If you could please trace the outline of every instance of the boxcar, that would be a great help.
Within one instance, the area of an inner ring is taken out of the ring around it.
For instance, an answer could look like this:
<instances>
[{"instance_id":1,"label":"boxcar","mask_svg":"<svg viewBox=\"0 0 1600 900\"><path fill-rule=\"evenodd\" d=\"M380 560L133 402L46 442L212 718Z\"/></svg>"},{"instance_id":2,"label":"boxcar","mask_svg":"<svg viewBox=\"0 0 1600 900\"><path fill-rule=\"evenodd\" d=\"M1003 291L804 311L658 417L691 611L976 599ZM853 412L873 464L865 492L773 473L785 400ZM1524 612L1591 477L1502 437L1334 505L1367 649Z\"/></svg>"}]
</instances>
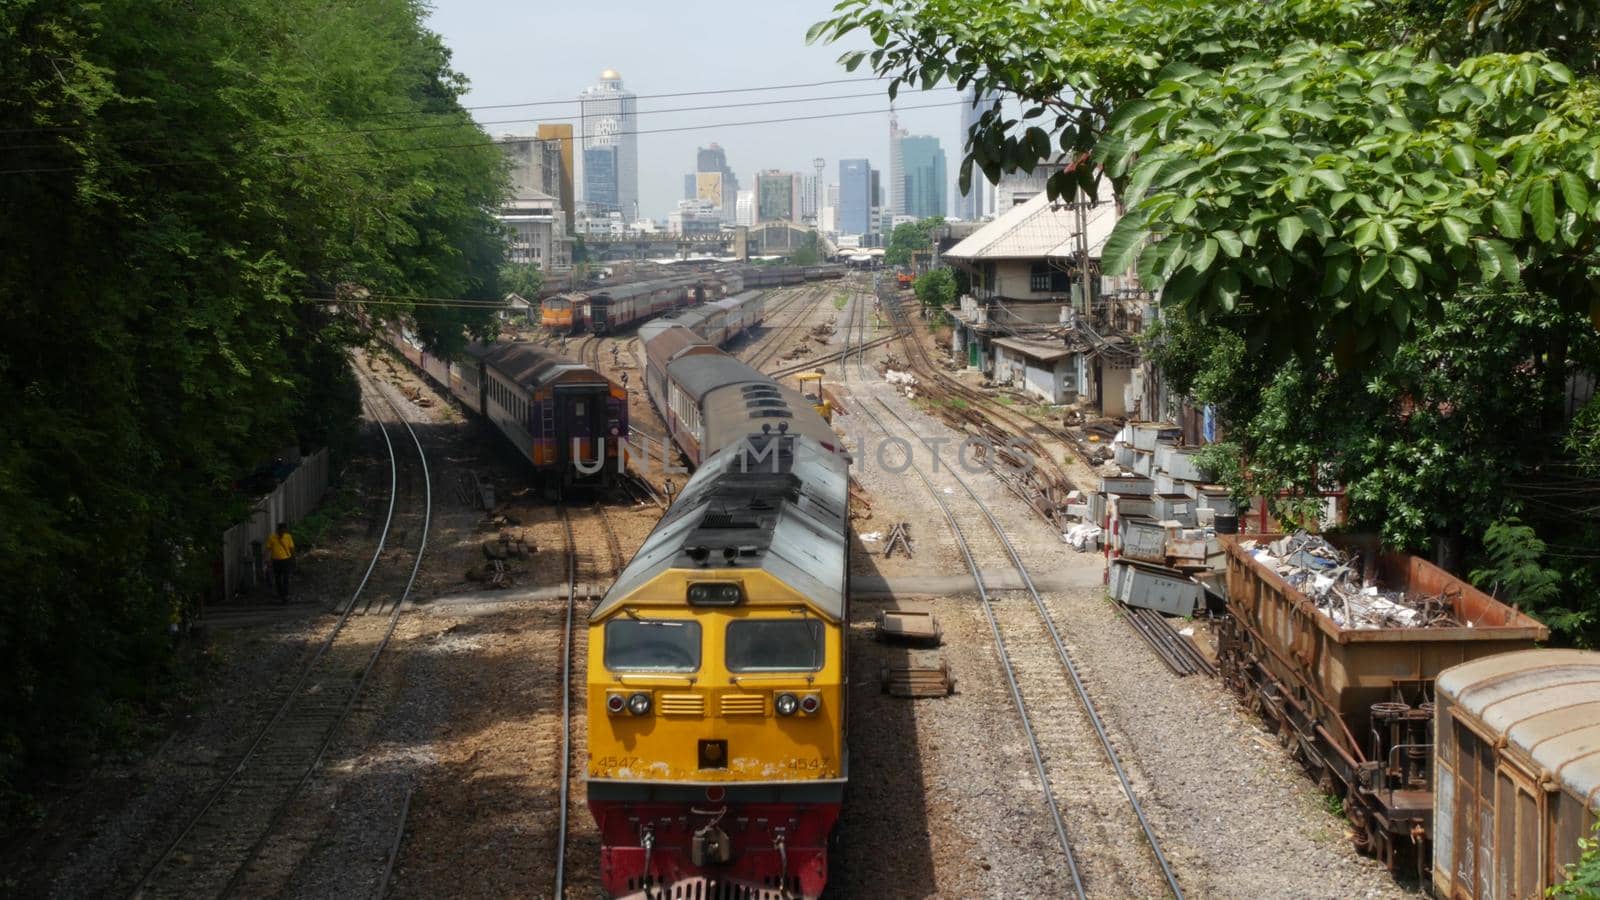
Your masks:
<instances>
[{"instance_id":1,"label":"boxcar","mask_svg":"<svg viewBox=\"0 0 1600 900\"><path fill-rule=\"evenodd\" d=\"M1420 876L1428 864L1433 815L1431 751L1435 678L1448 667L1490 655L1526 649L1549 636L1546 627L1422 559L1405 554L1381 552L1374 540L1332 539L1344 549L1360 553L1381 587L1413 595L1442 596L1464 627L1351 629L1339 626L1308 598L1240 545L1248 539L1264 545L1283 535L1224 535L1220 538L1227 556L1227 616L1219 633L1219 669L1226 683L1275 728L1281 741L1327 791L1341 795L1357 849L1374 854L1393 870L1405 859L1415 865Z\"/></svg>"},{"instance_id":2,"label":"boxcar","mask_svg":"<svg viewBox=\"0 0 1600 900\"><path fill-rule=\"evenodd\" d=\"M1432 883L1439 898L1543 898L1546 889L1565 880L1565 867L1580 858L1579 838L1589 836L1600 805L1600 652L1544 649L1488 657L1445 670L1437 680L1435 832Z\"/></svg>"}]
</instances>

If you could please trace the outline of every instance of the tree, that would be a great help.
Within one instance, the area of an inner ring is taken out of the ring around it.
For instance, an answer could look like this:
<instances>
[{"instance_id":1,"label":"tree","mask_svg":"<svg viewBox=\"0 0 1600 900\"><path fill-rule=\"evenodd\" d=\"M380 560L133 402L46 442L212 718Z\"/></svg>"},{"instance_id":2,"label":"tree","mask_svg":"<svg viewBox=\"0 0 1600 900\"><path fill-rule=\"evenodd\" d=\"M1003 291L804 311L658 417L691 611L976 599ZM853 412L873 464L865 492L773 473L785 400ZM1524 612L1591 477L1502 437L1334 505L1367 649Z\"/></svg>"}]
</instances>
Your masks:
<instances>
[{"instance_id":1,"label":"tree","mask_svg":"<svg viewBox=\"0 0 1600 900\"><path fill-rule=\"evenodd\" d=\"M957 297L957 286L952 270L942 267L930 271L918 277L913 284L913 290L924 308L925 314L930 314L954 303Z\"/></svg>"},{"instance_id":2,"label":"tree","mask_svg":"<svg viewBox=\"0 0 1600 900\"><path fill-rule=\"evenodd\" d=\"M1078 163L1092 152L1132 208L1107 256L1118 263L1139 258L1147 284L1172 287L1170 303L1199 318L1218 315L1269 353L1289 346L1305 353L1323 338L1345 344L1341 359L1396 346L1415 320L1437 314L1443 297L1483 279L1515 281L1517 265L1534 265L1536 287L1587 306L1593 296L1579 263L1593 242L1587 195L1594 193L1594 113L1600 90L1569 70L1594 73L1598 22L1592 0L1555 4L1573 18L1555 20L1525 4L1471 0L1421 0L1403 5L1317 0L1274 3L1155 0L1136 4L1051 0L1029 4L991 4L970 0L847 0L809 33L818 42L864 33L877 49L847 53L841 62L889 77L891 98L904 83L929 87L941 81L1017 97L1024 113L1009 120L997 101L971 129L961 170L963 190L976 166L991 180L1064 151L1072 164L1053 174L1047 188L1054 197L1097 188L1097 169ZM1326 262L1298 242L1307 232L1320 249L1339 243ZM1293 240L1293 248L1243 240L1264 234ZM1440 169L1432 183L1412 183L1431 166ZM1489 49L1511 51L1518 56L1471 56ZM1309 323L1334 327L1326 337L1304 326ZM1229 201L1234 212L1213 217Z\"/></svg>"},{"instance_id":3,"label":"tree","mask_svg":"<svg viewBox=\"0 0 1600 900\"><path fill-rule=\"evenodd\" d=\"M544 275L538 264L531 262L527 263L508 263L500 268L500 283L504 290L518 295L531 302L536 302L544 282Z\"/></svg>"},{"instance_id":4,"label":"tree","mask_svg":"<svg viewBox=\"0 0 1600 900\"><path fill-rule=\"evenodd\" d=\"M789 264L804 266L815 265L821 259L818 247L818 234L814 231L807 231L802 239L799 247L789 254L788 259Z\"/></svg>"},{"instance_id":5,"label":"tree","mask_svg":"<svg viewBox=\"0 0 1600 900\"><path fill-rule=\"evenodd\" d=\"M1344 492L1351 529L1378 532L1390 546L1428 551L1441 543L1468 557L1484 537L1480 569L1489 573L1534 563L1558 572L1567 588L1554 597L1503 577L1485 576L1509 589L1570 640L1589 641L1597 609L1590 586L1598 574L1586 550L1596 523L1587 499L1594 486L1556 455L1561 445L1544 424L1551 382L1536 362L1555 334L1569 335L1572 360L1590 371L1600 366L1600 336L1553 298L1490 291L1447 302L1439 320L1425 323L1390 356L1357 370L1340 370L1331 353L1275 362L1226 329L1177 318L1163 321L1146 340L1146 348L1175 390L1213 408L1226 440L1207 454L1208 464L1225 463L1213 474L1240 495L1265 495L1277 517L1292 524L1314 524L1321 489L1339 485ZM1542 544L1520 540L1526 554L1509 567L1503 551L1508 520L1519 517ZM1558 402L1566 390L1564 381L1554 388Z\"/></svg>"},{"instance_id":6,"label":"tree","mask_svg":"<svg viewBox=\"0 0 1600 900\"><path fill-rule=\"evenodd\" d=\"M1122 271L1135 261L1146 286L1160 289L1163 307L1199 320L1229 321L1264 352L1309 354L1330 344L1345 366L1393 352L1417 318L1437 318L1447 300L1481 285L1514 290L1521 282L1600 316L1600 298L1587 281L1598 235L1590 191L1600 174L1600 97L1574 93L1572 72L1535 54L1477 57L1456 65L1422 58L1410 49L1361 53L1304 43L1268 59L1249 59L1220 71L1176 69L1144 99L1122 106L1095 154L1112 176L1127 175L1122 196L1129 209L1105 249L1106 268Z\"/></svg>"},{"instance_id":7,"label":"tree","mask_svg":"<svg viewBox=\"0 0 1600 900\"><path fill-rule=\"evenodd\" d=\"M1588 499L1600 486L1600 409L1593 401L1568 428L1569 376L1597 371L1596 241L1600 234L1600 4L1592 0L1403 0L1399 3L1333 0L1103 3L1069 0L996 5L972 0L846 0L810 33L817 42L863 34L875 49L846 53L841 62L892 78L889 90L948 82L1017 98L1022 116L1013 119L995 102L970 131L962 168L963 187L977 168L989 178L1063 155L1046 188L1055 197L1112 187L1128 211L1102 253L1107 270L1132 265L1159 298L1162 322L1147 344L1174 388L1215 409L1227 439L1205 456L1235 491L1267 495L1284 518L1305 520L1322 488L1344 487L1354 527L1379 530L1392 545L1417 551L1443 545L1473 555L1490 528L1519 515L1547 547L1541 564L1559 571L1564 589L1558 627L1599 609L1600 568L1590 557L1600 524Z\"/></svg>"},{"instance_id":8,"label":"tree","mask_svg":"<svg viewBox=\"0 0 1600 900\"><path fill-rule=\"evenodd\" d=\"M915 254L925 254L931 250L934 233L945 223L943 217L935 216L912 222L902 223L894 227L885 251L884 263L889 266L909 266L912 262Z\"/></svg>"},{"instance_id":9,"label":"tree","mask_svg":"<svg viewBox=\"0 0 1600 900\"><path fill-rule=\"evenodd\" d=\"M407 318L445 350L488 321L486 312L411 302L417 297L497 299L503 239L493 215L505 188L500 153L458 104L465 85L413 0L357 0L332 7L306 0L168 4L113 0L95 5L19 0L0 7L0 261L0 375L7 399L0 412L0 577L6 596L0 614L0 830L13 810L7 786L25 770L78 763L128 735L175 677L172 627L211 587L221 534L251 502L233 483L284 445L341 447L352 436L360 405L345 350L365 334L355 318L333 314L326 300L356 284L382 302L360 304L375 318Z\"/></svg>"}]
</instances>

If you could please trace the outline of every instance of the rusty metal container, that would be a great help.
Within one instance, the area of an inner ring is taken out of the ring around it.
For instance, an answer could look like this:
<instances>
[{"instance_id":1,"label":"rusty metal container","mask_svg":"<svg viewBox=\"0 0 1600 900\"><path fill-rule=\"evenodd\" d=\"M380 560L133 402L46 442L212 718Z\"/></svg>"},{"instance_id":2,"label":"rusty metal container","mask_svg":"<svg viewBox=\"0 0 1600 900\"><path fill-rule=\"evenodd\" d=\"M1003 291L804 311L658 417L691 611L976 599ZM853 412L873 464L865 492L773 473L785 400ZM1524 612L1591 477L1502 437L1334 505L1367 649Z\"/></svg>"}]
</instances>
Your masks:
<instances>
[{"instance_id":1,"label":"rusty metal container","mask_svg":"<svg viewBox=\"0 0 1600 900\"><path fill-rule=\"evenodd\" d=\"M1580 839L1589 836L1600 806L1600 653L1565 649L1543 649L1497 656L1447 670L1437 679L1435 836L1432 884L1435 897L1481 899L1543 897L1549 888L1566 881L1566 868L1581 858Z\"/></svg>"},{"instance_id":2,"label":"rusty metal container","mask_svg":"<svg viewBox=\"0 0 1600 900\"><path fill-rule=\"evenodd\" d=\"M1403 590L1410 596L1442 597L1463 627L1343 628L1318 609L1312 600L1241 546L1247 540L1263 546L1280 538L1281 534L1220 535L1225 554L1228 617L1218 641L1223 679L1279 730L1280 739L1325 787L1343 794L1358 848L1375 853L1393 868L1402 856L1415 859L1419 872L1427 865L1426 845L1432 829L1432 771L1419 747L1431 745L1434 680L1445 668L1485 656L1529 648L1548 637L1548 628L1425 560L1407 554L1383 552L1371 538L1329 538L1339 549L1359 555L1366 573L1384 590ZM1408 749L1392 760L1394 746Z\"/></svg>"}]
</instances>

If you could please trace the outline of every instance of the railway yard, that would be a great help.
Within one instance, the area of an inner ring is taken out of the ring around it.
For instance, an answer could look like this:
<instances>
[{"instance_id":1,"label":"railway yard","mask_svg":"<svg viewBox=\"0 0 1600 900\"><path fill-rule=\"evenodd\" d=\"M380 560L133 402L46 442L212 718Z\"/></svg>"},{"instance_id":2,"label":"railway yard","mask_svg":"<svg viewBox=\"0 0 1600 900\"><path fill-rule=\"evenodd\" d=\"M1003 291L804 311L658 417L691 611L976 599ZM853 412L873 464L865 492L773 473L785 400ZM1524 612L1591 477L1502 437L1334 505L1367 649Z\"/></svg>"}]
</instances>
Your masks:
<instances>
[{"instance_id":1,"label":"railway yard","mask_svg":"<svg viewBox=\"0 0 1600 900\"><path fill-rule=\"evenodd\" d=\"M108 765L55 806L6 886L32 896L600 896L600 837L584 801L584 618L650 532L687 475L661 471L668 427L644 396L644 353L631 328L614 335L527 336L628 385L632 440L650 464L612 489L570 492L555 505L530 484L518 454L397 358L375 350L357 355L370 434L338 487L349 511L304 559L289 607L255 599L216 607L206 623L217 671L173 736L144 755ZM828 896L1389 897L1417 890L1351 848L1346 823L1275 737L1216 677L1175 675L1106 597L1102 556L1071 551L1047 517L1094 476L1060 425L1041 422L946 368L937 336L904 302L860 275L769 290L763 327L728 347L748 365L784 377L821 366L837 430L859 456L852 469L849 780L828 876ZM1011 434L1044 462L1031 477L1004 477L951 465L963 437ZM944 632L939 647L912 649L876 640L874 626L882 613L932 613ZM912 699L881 690L879 671L941 666L955 682L950 696ZM914 387L885 380L885 369L912 373ZM1193 623L1203 653L1211 650L1206 624ZM883 553L898 531L906 552Z\"/></svg>"}]
</instances>

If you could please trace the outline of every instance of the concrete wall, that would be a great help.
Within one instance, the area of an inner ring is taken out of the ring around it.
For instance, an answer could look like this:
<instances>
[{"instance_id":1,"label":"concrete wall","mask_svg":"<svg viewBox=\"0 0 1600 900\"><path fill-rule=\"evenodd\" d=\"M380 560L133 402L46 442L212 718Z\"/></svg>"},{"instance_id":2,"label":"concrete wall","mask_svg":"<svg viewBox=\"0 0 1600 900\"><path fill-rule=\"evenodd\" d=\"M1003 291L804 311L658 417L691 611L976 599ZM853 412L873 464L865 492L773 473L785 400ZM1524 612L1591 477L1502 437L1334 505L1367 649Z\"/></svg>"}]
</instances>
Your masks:
<instances>
[{"instance_id":1,"label":"concrete wall","mask_svg":"<svg viewBox=\"0 0 1600 900\"><path fill-rule=\"evenodd\" d=\"M1124 391L1131 384L1132 368L1116 368L1102 360L1101 369L1102 399L1102 415L1110 417L1127 415L1129 410Z\"/></svg>"},{"instance_id":2,"label":"concrete wall","mask_svg":"<svg viewBox=\"0 0 1600 900\"><path fill-rule=\"evenodd\" d=\"M1048 403L1055 404L1067 402L1075 392L1072 357L1065 357L1049 362L1030 359L1018 351L996 344L993 347L993 376L995 381L1012 385Z\"/></svg>"},{"instance_id":3,"label":"concrete wall","mask_svg":"<svg viewBox=\"0 0 1600 900\"><path fill-rule=\"evenodd\" d=\"M1070 287L1064 291L1033 291L1031 285L1031 271L1033 262L1026 260L1001 260L994 262L995 277L991 292L996 296L1008 298L1045 300L1053 299L1068 304L1071 298Z\"/></svg>"}]
</instances>

